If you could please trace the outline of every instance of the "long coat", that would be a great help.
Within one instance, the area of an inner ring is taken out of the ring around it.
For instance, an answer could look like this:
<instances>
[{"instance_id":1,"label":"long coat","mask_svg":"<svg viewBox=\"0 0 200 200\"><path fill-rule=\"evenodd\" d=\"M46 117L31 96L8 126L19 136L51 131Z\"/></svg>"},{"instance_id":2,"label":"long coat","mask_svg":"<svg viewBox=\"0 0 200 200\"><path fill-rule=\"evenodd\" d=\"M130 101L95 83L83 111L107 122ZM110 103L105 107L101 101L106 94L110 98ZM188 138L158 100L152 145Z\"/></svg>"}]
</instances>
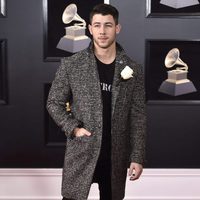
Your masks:
<instances>
[{"instance_id":1,"label":"long coat","mask_svg":"<svg viewBox=\"0 0 200 200\"><path fill-rule=\"evenodd\" d=\"M47 109L54 120L62 129L65 132L67 140L63 171L62 190L63 197L79 200L86 200L88 196L95 168L100 151L102 138L102 101L100 84L95 58L92 44L90 47L67 58L62 58L60 67L57 72L48 96L47 105ZM120 200L124 197L127 168L131 162L135 162L143 164L144 160L145 146L145 111L144 88L143 76L141 67L129 58L125 53L121 46L117 44L117 50L113 83L112 88L112 103L111 140L112 144L111 155L112 171L111 175L112 193L112 200ZM81 124L83 124L83 127L92 133L91 137L86 136L80 137L72 137L72 133L74 128ZM133 69L133 77L127 80L123 80L120 76L121 71L125 68L126 64ZM66 102L70 102L71 108L71 113L66 112Z\"/></svg>"}]
</instances>

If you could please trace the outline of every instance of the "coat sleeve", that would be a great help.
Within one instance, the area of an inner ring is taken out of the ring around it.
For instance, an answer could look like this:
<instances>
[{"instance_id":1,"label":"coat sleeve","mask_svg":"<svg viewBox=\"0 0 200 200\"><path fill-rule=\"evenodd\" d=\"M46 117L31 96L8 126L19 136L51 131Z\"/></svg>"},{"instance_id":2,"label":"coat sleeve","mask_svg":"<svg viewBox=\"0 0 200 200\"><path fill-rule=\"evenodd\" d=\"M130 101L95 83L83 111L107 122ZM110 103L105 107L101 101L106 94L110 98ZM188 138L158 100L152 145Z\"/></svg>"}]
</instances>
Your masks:
<instances>
[{"instance_id":1,"label":"coat sleeve","mask_svg":"<svg viewBox=\"0 0 200 200\"><path fill-rule=\"evenodd\" d=\"M61 64L56 73L55 78L52 83L52 85L50 89L47 101L47 109L50 115L59 127L64 131L66 135L70 135L73 131L74 128L80 126L81 122L74 118L73 115L66 111L66 104L71 98L71 93L69 81L67 71L67 66L69 65L69 61L67 61L64 57L61 61Z\"/></svg>"},{"instance_id":2,"label":"coat sleeve","mask_svg":"<svg viewBox=\"0 0 200 200\"><path fill-rule=\"evenodd\" d=\"M135 72L135 76L134 89L132 99L131 111L130 118L131 116L130 131L131 149L130 160L131 162L135 162L137 163L144 164L145 160L145 152L146 132L146 111L145 98L144 81L144 77L142 72L142 68L140 65L136 65Z\"/></svg>"}]
</instances>

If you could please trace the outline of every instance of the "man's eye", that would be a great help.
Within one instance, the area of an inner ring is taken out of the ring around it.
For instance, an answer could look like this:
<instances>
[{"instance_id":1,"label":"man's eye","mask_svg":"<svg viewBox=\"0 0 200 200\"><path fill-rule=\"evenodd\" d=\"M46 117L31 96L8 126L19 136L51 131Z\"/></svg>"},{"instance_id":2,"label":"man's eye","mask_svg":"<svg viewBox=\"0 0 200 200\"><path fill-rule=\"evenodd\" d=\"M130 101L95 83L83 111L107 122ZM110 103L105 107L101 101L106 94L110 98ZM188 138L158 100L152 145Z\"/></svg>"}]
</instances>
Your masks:
<instances>
[{"instance_id":1,"label":"man's eye","mask_svg":"<svg viewBox=\"0 0 200 200\"><path fill-rule=\"evenodd\" d=\"M113 26L110 24L106 24L106 28L107 27L111 28Z\"/></svg>"}]
</instances>

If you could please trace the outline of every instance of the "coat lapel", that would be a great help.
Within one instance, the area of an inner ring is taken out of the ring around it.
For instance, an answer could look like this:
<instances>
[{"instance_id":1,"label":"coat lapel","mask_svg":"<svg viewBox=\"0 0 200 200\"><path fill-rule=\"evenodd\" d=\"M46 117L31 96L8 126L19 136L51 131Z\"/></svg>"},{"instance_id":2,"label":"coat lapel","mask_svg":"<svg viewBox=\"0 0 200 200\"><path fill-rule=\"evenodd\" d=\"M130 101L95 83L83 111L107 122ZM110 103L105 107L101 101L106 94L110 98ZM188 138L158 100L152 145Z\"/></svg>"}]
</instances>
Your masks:
<instances>
[{"instance_id":1,"label":"coat lapel","mask_svg":"<svg viewBox=\"0 0 200 200\"><path fill-rule=\"evenodd\" d=\"M91 54L90 61L90 68L89 70L90 80L93 84L93 88L91 88L91 91L93 91L93 95L96 94L97 99L100 99L101 101L101 90L99 76L97 68L97 66L94 54Z\"/></svg>"},{"instance_id":2,"label":"coat lapel","mask_svg":"<svg viewBox=\"0 0 200 200\"><path fill-rule=\"evenodd\" d=\"M114 114L116 101L120 90L120 83L119 85L121 78L120 74L123 69L124 65L123 61L120 57L120 56L118 57L117 55L115 66L115 71L113 80L112 89L112 116L113 118L113 114Z\"/></svg>"}]
</instances>

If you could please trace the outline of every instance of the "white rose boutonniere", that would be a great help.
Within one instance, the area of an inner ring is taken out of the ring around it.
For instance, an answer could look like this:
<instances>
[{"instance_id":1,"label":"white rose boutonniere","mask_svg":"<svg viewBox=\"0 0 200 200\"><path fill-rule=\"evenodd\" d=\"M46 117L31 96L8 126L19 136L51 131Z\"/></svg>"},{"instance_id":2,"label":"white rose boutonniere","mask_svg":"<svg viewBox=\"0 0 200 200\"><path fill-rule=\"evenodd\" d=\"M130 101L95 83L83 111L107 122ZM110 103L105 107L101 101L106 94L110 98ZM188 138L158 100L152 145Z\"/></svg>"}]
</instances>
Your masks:
<instances>
[{"instance_id":1,"label":"white rose boutonniere","mask_svg":"<svg viewBox=\"0 0 200 200\"><path fill-rule=\"evenodd\" d=\"M126 66L121 72L121 76L124 80L131 79L129 78L133 77L133 70L128 66Z\"/></svg>"}]
</instances>

